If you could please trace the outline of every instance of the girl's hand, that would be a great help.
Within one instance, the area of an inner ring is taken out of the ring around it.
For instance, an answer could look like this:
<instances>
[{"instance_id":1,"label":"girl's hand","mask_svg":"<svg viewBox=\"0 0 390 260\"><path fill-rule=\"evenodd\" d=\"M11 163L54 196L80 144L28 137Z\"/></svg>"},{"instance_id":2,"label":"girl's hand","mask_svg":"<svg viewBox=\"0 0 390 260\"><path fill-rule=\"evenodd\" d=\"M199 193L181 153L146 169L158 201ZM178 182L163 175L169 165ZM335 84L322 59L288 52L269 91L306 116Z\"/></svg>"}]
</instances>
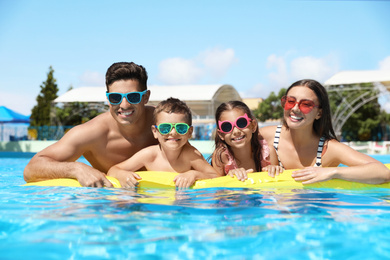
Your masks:
<instances>
[{"instance_id":1,"label":"girl's hand","mask_svg":"<svg viewBox=\"0 0 390 260\"><path fill-rule=\"evenodd\" d=\"M283 167L276 165L269 165L267 166L262 168L262 171L267 171L269 176L272 177L278 176L278 175L284 171Z\"/></svg>"},{"instance_id":2,"label":"girl's hand","mask_svg":"<svg viewBox=\"0 0 390 260\"><path fill-rule=\"evenodd\" d=\"M239 169L234 169L229 171L228 174L229 176L234 177L234 175L236 176L238 180L243 181L245 181L248 177L247 178L247 173L249 173L253 172L253 169L250 169L246 170L243 168L237 168Z\"/></svg>"},{"instance_id":3,"label":"girl's hand","mask_svg":"<svg viewBox=\"0 0 390 260\"><path fill-rule=\"evenodd\" d=\"M299 181L303 184L308 184L323 181L330 180L335 173L336 169L334 168L313 167L306 167L306 168L292 172L292 177L296 180L294 181Z\"/></svg>"}]
</instances>

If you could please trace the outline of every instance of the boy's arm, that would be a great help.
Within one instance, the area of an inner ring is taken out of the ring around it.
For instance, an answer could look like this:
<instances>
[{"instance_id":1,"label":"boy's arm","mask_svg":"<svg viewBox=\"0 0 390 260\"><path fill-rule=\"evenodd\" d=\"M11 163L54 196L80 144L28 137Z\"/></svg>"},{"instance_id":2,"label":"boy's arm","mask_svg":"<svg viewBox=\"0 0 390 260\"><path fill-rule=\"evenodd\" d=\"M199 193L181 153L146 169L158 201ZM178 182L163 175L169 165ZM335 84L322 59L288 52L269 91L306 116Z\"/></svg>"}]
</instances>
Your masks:
<instances>
[{"instance_id":1,"label":"boy's arm","mask_svg":"<svg viewBox=\"0 0 390 260\"><path fill-rule=\"evenodd\" d=\"M120 183L123 188L131 188L136 186L141 178L135 171L136 171L146 166L152 155L152 147L148 147L141 150L128 159L122 162L111 167L107 173L108 176L112 176L119 180Z\"/></svg>"},{"instance_id":2,"label":"boy's arm","mask_svg":"<svg viewBox=\"0 0 390 260\"><path fill-rule=\"evenodd\" d=\"M190 159L192 169L178 175L174 178L174 182L175 182L177 187L182 188L187 188L194 184L196 180L214 178L219 177L224 175L219 173L205 160L203 156L199 151L194 148L195 151L191 152L192 155Z\"/></svg>"}]
</instances>

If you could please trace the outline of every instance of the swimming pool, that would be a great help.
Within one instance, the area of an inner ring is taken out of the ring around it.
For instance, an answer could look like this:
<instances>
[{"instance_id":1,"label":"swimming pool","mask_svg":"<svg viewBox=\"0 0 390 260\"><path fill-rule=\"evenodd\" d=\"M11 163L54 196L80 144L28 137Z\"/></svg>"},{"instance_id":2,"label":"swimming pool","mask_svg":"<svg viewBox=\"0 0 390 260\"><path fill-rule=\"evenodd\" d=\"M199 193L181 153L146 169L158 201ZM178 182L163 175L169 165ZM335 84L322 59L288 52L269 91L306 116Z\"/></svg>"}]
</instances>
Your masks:
<instances>
[{"instance_id":1,"label":"swimming pool","mask_svg":"<svg viewBox=\"0 0 390 260\"><path fill-rule=\"evenodd\" d=\"M24 187L22 172L32 155L26 154L0 153L0 259L207 259L390 259L390 194L388 190L350 191L328 190L295 190L280 192L276 190L235 189L219 188L181 191L148 189L134 192L128 190L60 187ZM384 163L390 163L390 155L374 156Z\"/></svg>"}]
</instances>

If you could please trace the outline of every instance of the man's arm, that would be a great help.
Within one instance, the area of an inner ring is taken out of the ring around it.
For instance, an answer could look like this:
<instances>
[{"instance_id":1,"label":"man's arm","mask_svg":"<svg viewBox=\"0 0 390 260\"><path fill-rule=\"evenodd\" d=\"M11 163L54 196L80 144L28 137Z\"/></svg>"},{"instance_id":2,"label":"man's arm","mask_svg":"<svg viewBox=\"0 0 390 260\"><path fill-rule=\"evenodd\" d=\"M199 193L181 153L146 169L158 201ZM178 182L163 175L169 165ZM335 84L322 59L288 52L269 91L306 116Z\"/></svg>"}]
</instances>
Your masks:
<instances>
[{"instance_id":1,"label":"man's arm","mask_svg":"<svg viewBox=\"0 0 390 260\"><path fill-rule=\"evenodd\" d=\"M86 152L91 141L95 138L94 134L91 134L90 127L84 124L73 128L59 141L36 154L27 165L24 170L24 178L26 182L32 182L57 178L70 178L77 179L82 186L101 187L112 187L112 185L106 178L104 173L85 164L80 162L76 162L77 159Z\"/></svg>"}]
</instances>

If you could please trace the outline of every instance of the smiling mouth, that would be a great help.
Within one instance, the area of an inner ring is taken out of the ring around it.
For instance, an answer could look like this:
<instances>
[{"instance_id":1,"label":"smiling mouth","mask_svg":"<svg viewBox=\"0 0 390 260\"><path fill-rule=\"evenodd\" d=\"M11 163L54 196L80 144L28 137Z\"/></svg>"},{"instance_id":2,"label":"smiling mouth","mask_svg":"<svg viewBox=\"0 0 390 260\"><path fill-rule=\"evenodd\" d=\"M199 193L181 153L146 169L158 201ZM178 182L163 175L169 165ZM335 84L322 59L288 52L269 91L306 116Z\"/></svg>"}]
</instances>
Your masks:
<instances>
[{"instance_id":1,"label":"smiling mouth","mask_svg":"<svg viewBox=\"0 0 390 260\"><path fill-rule=\"evenodd\" d=\"M290 119L295 122L303 120L303 117L296 116L294 115L290 115Z\"/></svg>"},{"instance_id":2,"label":"smiling mouth","mask_svg":"<svg viewBox=\"0 0 390 260\"><path fill-rule=\"evenodd\" d=\"M167 138L169 139L166 139L166 141L171 142L177 142L181 140L179 139L171 138Z\"/></svg>"},{"instance_id":3,"label":"smiling mouth","mask_svg":"<svg viewBox=\"0 0 390 260\"><path fill-rule=\"evenodd\" d=\"M239 141L245 138L245 136L239 136L241 137L232 138L232 141Z\"/></svg>"},{"instance_id":4,"label":"smiling mouth","mask_svg":"<svg viewBox=\"0 0 390 260\"><path fill-rule=\"evenodd\" d=\"M125 116L129 116L133 114L135 112L133 111L122 111L117 113L121 114L119 115Z\"/></svg>"}]
</instances>

